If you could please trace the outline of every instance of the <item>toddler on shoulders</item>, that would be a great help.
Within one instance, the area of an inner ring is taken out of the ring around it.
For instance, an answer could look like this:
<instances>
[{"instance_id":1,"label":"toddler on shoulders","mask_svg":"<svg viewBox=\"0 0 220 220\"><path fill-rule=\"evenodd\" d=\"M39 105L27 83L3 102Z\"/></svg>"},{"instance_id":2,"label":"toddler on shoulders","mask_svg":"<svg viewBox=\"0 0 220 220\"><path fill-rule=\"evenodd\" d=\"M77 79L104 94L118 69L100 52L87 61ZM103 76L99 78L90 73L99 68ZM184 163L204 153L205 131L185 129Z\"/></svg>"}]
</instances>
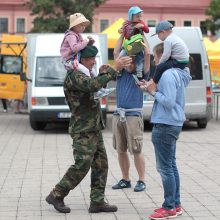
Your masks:
<instances>
[{"instance_id":1,"label":"toddler on shoulders","mask_svg":"<svg viewBox=\"0 0 220 220\"><path fill-rule=\"evenodd\" d=\"M143 18L143 10L137 6L132 6L128 11L128 18L129 19L124 22L122 27L120 28L118 32L124 36L125 40L128 40L132 38L132 36L139 34L143 35L145 33L149 33L149 29L147 25L144 23ZM136 74L138 78L142 78L143 76L143 68L144 56L144 52L143 47L145 46L142 40L140 44L140 38L136 44L134 42L133 47L129 54L126 52L125 48L121 50L120 56L127 56L125 55L135 56L136 70Z\"/></svg>"},{"instance_id":2,"label":"toddler on shoulders","mask_svg":"<svg viewBox=\"0 0 220 220\"><path fill-rule=\"evenodd\" d=\"M84 32L86 27L90 24L90 22L83 14L79 13L76 13L70 16L70 23L69 28L65 33L63 40L61 44L60 51L62 59L64 66L67 71L72 70L79 70L83 72L87 75L85 71L84 72L85 68L79 63L80 59L80 51L84 49L87 45L93 45L95 41L94 40L91 36L89 36L85 39L83 39L82 35L80 34ZM114 88L106 89L102 88L94 95L96 99L109 95L112 91L116 90Z\"/></svg>"}]
</instances>

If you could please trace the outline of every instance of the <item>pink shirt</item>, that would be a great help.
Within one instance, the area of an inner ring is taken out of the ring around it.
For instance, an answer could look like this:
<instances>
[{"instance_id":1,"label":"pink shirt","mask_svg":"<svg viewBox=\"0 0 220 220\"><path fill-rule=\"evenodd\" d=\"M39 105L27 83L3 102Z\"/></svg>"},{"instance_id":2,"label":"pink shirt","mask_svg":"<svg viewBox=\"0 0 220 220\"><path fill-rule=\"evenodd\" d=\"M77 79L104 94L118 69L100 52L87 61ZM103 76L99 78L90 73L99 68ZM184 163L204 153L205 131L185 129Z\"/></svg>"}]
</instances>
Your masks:
<instances>
[{"instance_id":1,"label":"pink shirt","mask_svg":"<svg viewBox=\"0 0 220 220\"><path fill-rule=\"evenodd\" d=\"M60 52L61 54L62 60L66 61L73 58L80 50L84 49L87 45L87 41L82 38L81 34L73 32L74 31L68 30L65 33L65 35L60 48Z\"/></svg>"}]
</instances>

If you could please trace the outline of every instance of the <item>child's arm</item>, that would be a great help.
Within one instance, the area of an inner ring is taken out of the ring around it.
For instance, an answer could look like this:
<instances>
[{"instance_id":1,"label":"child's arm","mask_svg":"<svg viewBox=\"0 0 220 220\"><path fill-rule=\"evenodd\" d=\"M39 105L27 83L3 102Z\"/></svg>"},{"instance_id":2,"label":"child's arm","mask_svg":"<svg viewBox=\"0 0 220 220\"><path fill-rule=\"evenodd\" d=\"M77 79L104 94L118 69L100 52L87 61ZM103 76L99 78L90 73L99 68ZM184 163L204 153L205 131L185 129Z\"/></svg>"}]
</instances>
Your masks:
<instances>
[{"instance_id":1,"label":"child's arm","mask_svg":"<svg viewBox=\"0 0 220 220\"><path fill-rule=\"evenodd\" d=\"M122 26L119 30L118 28L118 33L121 34L123 34L123 28Z\"/></svg>"},{"instance_id":2,"label":"child's arm","mask_svg":"<svg viewBox=\"0 0 220 220\"><path fill-rule=\"evenodd\" d=\"M138 22L140 23L137 23L134 27L141 30L146 33L149 33L149 29L147 25L143 22Z\"/></svg>"},{"instance_id":3,"label":"child's arm","mask_svg":"<svg viewBox=\"0 0 220 220\"><path fill-rule=\"evenodd\" d=\"M120 34L123 34L124 32L125 26L127 25L127 21L124 21L122 25L118 30L119 35Z\"/></svg>"},{"instance_id":4,"label":"child's arm","mask_svg":"<svg viewBox=\"0 0 220 220\"><path fill-rule=\"evenodd\" d=\"M123 22L122 26L118 29L118 33L121 34L125 33L124 32L124 29L127 22L125 22L127 21Z\"/></svg>"},{"instance_id":5,"label":"child's arm","mask_svg":"<svg viewBox=\"0 0 220 220\"><path fill-rule=\"evenodd\" d=\"M149 33L149 27L144 23L146 22L141 21L143 22L139 22L143 25L141 29L146 33Z\"/></svg>"},{"instance_id":6,"label":"child's arm","mask_svg":"<svg viewBox=\"0 0 220 220\"><path fill-rule=\"evenodd\" d=\"M122 36L121 34L117 42L113 52L114 58L114 59L118 58L122 45L124 37L123 33Z\"/></svg>"},{"instance_id":7,"label":"child's arm","mask_svg":"<svg viewBox=\"0 0 220 220\"><path fill-rule=\"evenodd\" d=\"M68 36L66 37L68 38L66 38L73 52L74 53L78 53L78 52L86 47L89 41L89 39L85 39L81 41L77 42L78 41L76 37L77 36L70 35Z\"/></svg>"}]
</instances>

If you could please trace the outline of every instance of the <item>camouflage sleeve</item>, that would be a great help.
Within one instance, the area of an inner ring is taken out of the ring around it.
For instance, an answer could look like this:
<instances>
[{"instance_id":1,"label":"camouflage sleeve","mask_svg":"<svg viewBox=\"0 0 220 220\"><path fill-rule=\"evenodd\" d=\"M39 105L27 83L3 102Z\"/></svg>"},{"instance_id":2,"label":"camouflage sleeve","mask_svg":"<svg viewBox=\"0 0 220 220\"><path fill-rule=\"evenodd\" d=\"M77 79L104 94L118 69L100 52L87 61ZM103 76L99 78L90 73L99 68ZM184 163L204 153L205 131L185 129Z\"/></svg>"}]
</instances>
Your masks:
<instances>
[{"instance_id":1,"label":"camouflage sleeve","mask_svg":"<svg viewBox=\"0 0 220 220\"><path fill-rule=\"evenodd\" d=\"M79 71L72 72L72 74L70 74L70 79L71 77L72 84L77 90L87 92L95 92L97 91L103 87L111 80L116 79L117 75L120 73L116 71L113 68L109 67L104 73L100 73L97 77L91 78Z\"/></svg>"}]
</instances>

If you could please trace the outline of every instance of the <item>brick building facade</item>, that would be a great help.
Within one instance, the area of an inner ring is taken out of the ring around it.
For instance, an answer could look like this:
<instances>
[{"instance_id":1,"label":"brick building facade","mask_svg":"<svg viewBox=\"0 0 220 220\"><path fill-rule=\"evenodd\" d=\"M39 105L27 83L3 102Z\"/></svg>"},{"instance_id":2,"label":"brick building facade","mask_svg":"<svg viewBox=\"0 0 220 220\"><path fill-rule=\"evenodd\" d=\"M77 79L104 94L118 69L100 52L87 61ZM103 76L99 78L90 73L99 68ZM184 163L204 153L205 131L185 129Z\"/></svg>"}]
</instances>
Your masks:
<instances>
[{"instance_id":1,"label":"brick building facade","mask_svg":"<svg viewBox=\"0 0 220 220\"><path fill-rule=\"evenodd\" d=\"M127 19L127 12L130 7L134 5L137 5L143 9L144 13L144 20L149 26L153 26L161 20L168 20L176 26L199 26L205 33L204 26L206 18L205 11L210 4L211 0L186 0L182 1L174 0L169 0L165 1L161 0L153 0L155 1L143 0L136 1L130 0L125 1L123 0L107 0L106 3L100 6L95 10L93 30L95 32L100 32L113 23L119 18Z\"/></svg>"},{"instance_id":2,"label":"brick building facade","mask_svg":"<svg viewBox=\"0 0 220 220\"><path fill-rule=\"evenodd\" d=\"M154 26L159 20L163 20L165 19L170 21L176 26L199 26L203 28L206 17L205 14L205 10L209 5L211 0L183 0L185 1L169 0L165 1L161 0L156 0L152 1L148 0L141 0L137 1L131 0L123 1L125 0L108 0L100 6L95 10L95 14L93 20L93 32L100 32L113 23L119 18L127 19L127 12L129 8L133 5L137 5L141 7L144 11L144 19L146 23L150 26ZM24 5L27 0L0 0L0 33L28 33L31 29L33 24L32 23L33 18L31 16L28 7Z\"/></svg>"}]
</instances>

